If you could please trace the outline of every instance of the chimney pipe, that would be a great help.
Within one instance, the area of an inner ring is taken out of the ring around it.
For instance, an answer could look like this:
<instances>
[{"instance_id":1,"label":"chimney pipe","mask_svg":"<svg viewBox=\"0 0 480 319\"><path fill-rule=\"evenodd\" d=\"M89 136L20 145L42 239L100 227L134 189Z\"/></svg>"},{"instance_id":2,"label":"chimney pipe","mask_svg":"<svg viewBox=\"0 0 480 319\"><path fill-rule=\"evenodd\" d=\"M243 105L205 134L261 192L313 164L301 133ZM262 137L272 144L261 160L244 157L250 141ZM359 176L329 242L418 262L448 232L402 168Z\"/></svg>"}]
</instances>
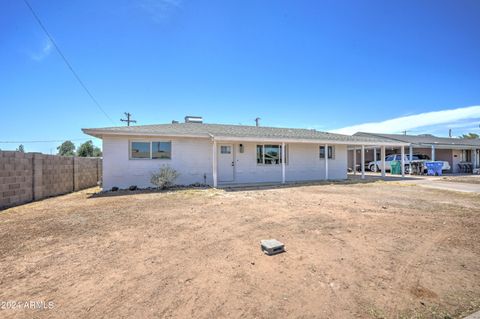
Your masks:
<instances>
[{"instance_id":1,"label":"chimney pipe","mask_svg":"<svg viewBox=\"0 0 480 319\"><path fill-rule=\"evenodd\" d=\"M449 136L451 139L452 135L452 129L449 129Z\"/></svg>"},{"instance_id":2,"label":"chimney pipe","mask_svg":"<svg viewBox=\"0 0 480 319\"><path fill-rule=\"evenodd\" d=\"M260 125L260 119L258 116L255 120L256 124L256 127L259 127Z\"/></svg>"}]
</instances>

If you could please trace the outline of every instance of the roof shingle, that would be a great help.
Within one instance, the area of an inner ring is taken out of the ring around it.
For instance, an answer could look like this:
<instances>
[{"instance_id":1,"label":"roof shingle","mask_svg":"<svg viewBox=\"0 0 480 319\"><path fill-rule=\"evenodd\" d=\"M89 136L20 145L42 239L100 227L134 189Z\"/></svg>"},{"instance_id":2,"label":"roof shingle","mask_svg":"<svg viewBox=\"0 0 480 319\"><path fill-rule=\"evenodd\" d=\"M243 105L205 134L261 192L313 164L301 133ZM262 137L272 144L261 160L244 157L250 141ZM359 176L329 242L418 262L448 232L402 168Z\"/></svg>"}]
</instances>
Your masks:
<instances>
[{"instance_id":1,"label":"roof shingle","mask_svg":"<svg viewBox=\"0 0 480 319\"><path fill-rule=\"evenodd\" d=\"M353 136L364 137L371 137L385 139L389 139L397 141L419 145L431 145L454 146L459 146L480 147L480 139L471 139L455 138L437 137L429 134L419 135L388 134L378 133L357 132Z\"/></svg>"},{"instance_id":2,"label":"roof shingle","mask_svg":"<svg viewBox=\"0 0 480 319\"><path fill-rule=\"evenodd\" d=\"M84 133L101 138L110 135L123 135L127 136L131 135L160 136L178 136L213 137L274 139L295 140L327 141L358 144L363 142L368 144L377 143L381 144L388 142L395 144L402 144L402 142L398 142L381 138L358 136L353 136L323 132L311 129L285 128L272 127L218 124L194 123L174 123L172 124L163 124L120 127L113 127L86 129L82 129Z\"/></svg>"}]
</instances>

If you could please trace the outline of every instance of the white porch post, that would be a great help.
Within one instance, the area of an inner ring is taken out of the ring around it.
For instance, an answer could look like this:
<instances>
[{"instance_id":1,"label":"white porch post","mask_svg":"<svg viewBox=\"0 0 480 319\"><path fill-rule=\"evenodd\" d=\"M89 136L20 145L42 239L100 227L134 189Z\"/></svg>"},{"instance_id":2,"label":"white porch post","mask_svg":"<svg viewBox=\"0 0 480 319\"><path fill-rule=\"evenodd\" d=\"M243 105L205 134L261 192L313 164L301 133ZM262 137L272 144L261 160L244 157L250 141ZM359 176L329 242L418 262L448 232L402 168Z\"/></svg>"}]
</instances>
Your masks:
<instances>
[{"instance_id":1,"label":"white porch post","mask_svg":"<svg viewBox=\"0 0 480 319\"><path fill-rule=\"evenodd\" d=\"M383 178L385 177L385 173L386 169L385 164L385 156L386 152L385 150L385 146L381 146L381 174Z\"/></svg>"},{"instance_id":2,"label":"white porch post","mask_svg":"<svg viewBox=\"0 0 480 319\"><path fill-rule=\"evenodd\" d=\"M412 175L412 168L413 152L413 147L411 144L409 147L409 174Z\"/></svg>"},{"instance_id":3,"label":"white porch post","mask_svg":"<svg viewBox=\"0 0 480 319\"><path fill-rule=\"evenodd\" d=\"M281 155L282 163L281 161L282 167L282 184L284 184L286 180L285 169L285 144L286 143L282 142L282 151Z\"/></svg>"},{"instance_id":4,"label":"white porch post","mask_svg":"<svg viewBox=\"0 0 480 319\"><path fill-rule=\"evenodd\" d=\"M431 148L431 160L434 161L435 161L435 145L432 145Z\"/></svg>"},{"instance_id":5,"label":"white porch post","mask_svg":"<svg viewBox=\"0 0 480 319\"><path fill-rule=\"evenodd\" d=\"M365 179L365 147L363 144L361 147L361 178L364 179Z\"/></svg>"},{"instance_id":6,"label":"white porch post","mask_svg":"<svg viewBox=\"0 0 480 319\"><path fill-rule=\"evenodd\" d=\"M213 140L212 153L212 169L213 183L213 187L216 188L217 186L217 145L215 140Z\"/></svg>"},{"instance_id":7,"label":"white porch post","mask_svg":"<svg viewBox=\"0 0 480 319\"><path fill-rule=\"evenodd\" d=\"M401 173L402 177L405 177L405 148L402 144L401 149Z\"/></svg>"},{"instance_id":8,"label":"white porch post","mask_svg":"<svg viewBox=\"0 0 480 319\"><path fill-rule=\"evenodd\" d=\"M328 180L329 176L328 171L328 144L325 144L325 153L324 151L325 157L325 180Z\"/></svg>"},{"instance_id":9,"label":"white porch post","mask_svg":"<svg viewBox=\"0 0 480 319\"><path fill-rule=\"evenodd\" d=\"M373 153L374 151L373 157L374 155L373 160L375 164L374 167L374 172L377 172L377 164L376 166L377 158L377 149L375 148L373 148Z\"/></svg>"},{"instance_id":10,"label":"white porch post","mask_svg":"<svg viewBox=\"0 0 480 319\"><path fill-rule=\"evenodd\" d=\"M353 153L353 172L355 176L356 174L357 156L356 149L354 146Z\"/></svg>"},{"instance_id":11,"label":"white porch post","mask_svg":"<svg viewBox=\"0 0 480 319\"><path fill-rule=\"evenodd\" d=\"M470 152L472 152L472 166L474 170L476 168L477 160L477 151L478 150L474 149Z\"/></svg>"}]
</instances>

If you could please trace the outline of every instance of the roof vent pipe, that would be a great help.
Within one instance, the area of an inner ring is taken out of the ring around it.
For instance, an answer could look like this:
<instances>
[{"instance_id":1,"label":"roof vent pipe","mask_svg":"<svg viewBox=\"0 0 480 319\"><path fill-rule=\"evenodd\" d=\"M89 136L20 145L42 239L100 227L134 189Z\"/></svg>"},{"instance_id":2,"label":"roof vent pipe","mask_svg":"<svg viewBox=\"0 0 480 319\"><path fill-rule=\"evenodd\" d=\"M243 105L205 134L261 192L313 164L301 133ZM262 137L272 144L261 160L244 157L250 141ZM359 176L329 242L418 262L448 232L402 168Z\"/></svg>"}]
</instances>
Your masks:
<instances>
[{"instance_id":1,"label":"roof vent pipe","mask_svg":"<svg viewBox=\"0 0 480 319\"><path fill-rule=\"evenodd\" d=\"M256 119L255 117L256 127L258 127L260 126L260 119L262 118L257 117Z\"/></svg>"},{"instance_id":2,"label":"roof vent pipe","mask_svg":"<svg viewBox=\"0 0 480 319\"><path fill-rule=\"evenodd\" d=\"M198 116L185 116L185 123L203 123L203 118Z\"/></svg>"}]
</instances>

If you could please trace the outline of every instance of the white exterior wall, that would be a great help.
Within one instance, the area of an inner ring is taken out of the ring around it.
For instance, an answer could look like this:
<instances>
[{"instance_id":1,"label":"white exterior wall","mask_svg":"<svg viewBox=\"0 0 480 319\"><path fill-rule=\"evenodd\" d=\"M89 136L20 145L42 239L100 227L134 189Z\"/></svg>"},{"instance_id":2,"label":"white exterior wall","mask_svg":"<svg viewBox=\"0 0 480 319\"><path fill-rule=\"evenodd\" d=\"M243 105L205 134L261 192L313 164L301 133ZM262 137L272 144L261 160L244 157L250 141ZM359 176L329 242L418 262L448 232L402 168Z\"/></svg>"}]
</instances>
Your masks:
<instances>
[{"instance_id":1,"label":"white exterior wall","mask_svg":"<svg viewBox=\"0 0 480 319\"><path fill-rule=\"evenodd\" d=\"M325 159L319 159L319 150L320 144L289 144L288 162L286 166L286 181L317 180L323 180L325 177ZM334 147L334 159L328 159L328 176L330 180L347 179L347 145L338 145L328 144Z\"/></svg>"},{"instance_id":2,"label":"white exterior wall","mask_svg":"<svg viewBox=\"0 0 480 319\"><path fill-rule=\"evenodd\" d=\"M151 173L158 170L162 165L169 165L181 174L175 183L186 185L197 183L204 184L204 174L206 174L206 183L212 186L212 143L210 139L179 138L174 139L111 137L104 137L103 142L103 188L107 190L113 187L126 188L133 185L143 188L153 186L150 182ZM244 143L244 153L239 152L239 142L226 142L225 144L233 144L235 166L234 171L234 183L282 182L282 165L258 165L256 161L256 144L273 144L271 143ZM319 144L304 144L300 143L294 144L288 143L288 162L286 166L286 182L298 181L321 180L325 179L325 160L319 158ZM131 140L152 141L172 141L172 156L171 160L129 159L129 144ZM328 144L335 147L334 158L328 160L329 174L329 179L347 179L347 145ZM217 145L224 144L218 140Z\"/></svg>"},{"instance_id":3,"label":"white exterior wall","mask_svg":"<svg viewBox=\"0 0 480 319\"><path fill-rule=\"evenodd\" d=\"M319 158L319 148L320 144L308 144L299 143L295 144L288 144L288 162L286 165L286 182L321 180L325 179L325 160ZM233 143L234 151L235 168L234 173L235 183L282 182L282 168L280 164L276 165L265 165L257 164L256 153L256 145L273 143L257 143L242 143L244 147L244 152L240 154L239 147L239 143ZM329 172L329 179L347 179L347 145L330 145L335 147L335 158L328 160ZM218 142L219 146L224 143Z\"/></svg>"},{"instance_id":4,"label":"white exterior wall","mask_svg":"<svg viewBox=\"0 0 480 319\"><path fill-rule=\"evenodd\" d=\"M163 165L169 165L180 173L179 177L176 181L177 184L187 185L195 183L204 183L204 174L206 174L206 180L207 184L212 184L212 145L210 139L196 139L178 138L174 139L162 138L147 138L139 139L135 138L129 139L125 137L119 138L105 137L103 140L103 188L107 190L115 186L121 188L127 188L132 185L144 188L153 186L150 182L151 173L158 170ZM171 149L172 155L170 160L162 159L129 159L129 140L154 141L172 141Z\"/></svg>"}]
</instances>

